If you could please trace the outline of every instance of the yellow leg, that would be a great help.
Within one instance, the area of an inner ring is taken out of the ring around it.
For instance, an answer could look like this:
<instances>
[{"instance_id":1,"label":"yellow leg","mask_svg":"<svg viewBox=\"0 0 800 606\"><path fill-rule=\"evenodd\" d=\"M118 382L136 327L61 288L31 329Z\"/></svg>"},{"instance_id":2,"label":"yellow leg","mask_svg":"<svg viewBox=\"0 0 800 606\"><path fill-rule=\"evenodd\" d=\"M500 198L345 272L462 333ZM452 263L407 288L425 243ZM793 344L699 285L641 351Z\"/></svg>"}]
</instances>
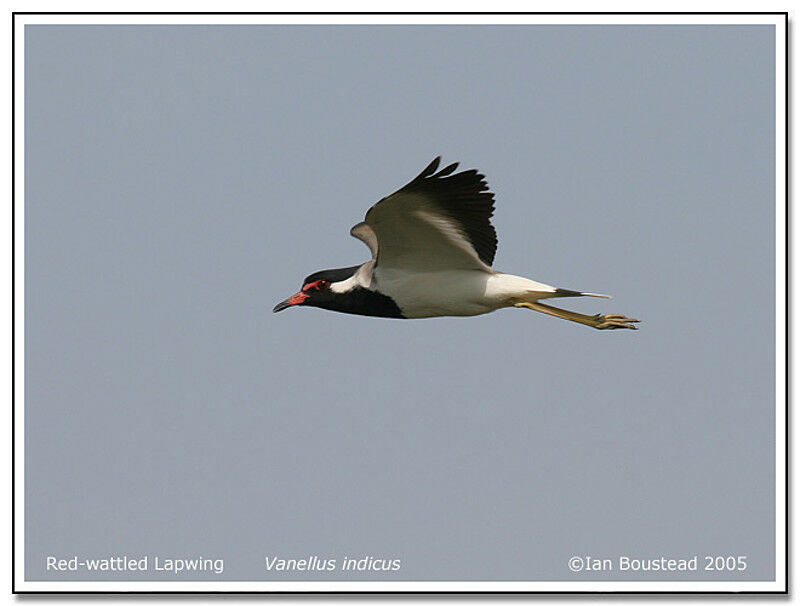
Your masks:
<instances>
[{"instance_id":1,"label":"yellow leg","mask_svg":"<svg viewBox=\"0 0 800 606\"><path fill-rule=\"evenodd\" d=\"M636 319L630 318L618 314L606 315L599 314L592 316L566 310L541 303L520 302L513 305L516 307L524 307L550 315L589 326L598 329L617 329L621 328L634 329L638 328L632 324L640 321Z\"/></svg>"}]
</instances>

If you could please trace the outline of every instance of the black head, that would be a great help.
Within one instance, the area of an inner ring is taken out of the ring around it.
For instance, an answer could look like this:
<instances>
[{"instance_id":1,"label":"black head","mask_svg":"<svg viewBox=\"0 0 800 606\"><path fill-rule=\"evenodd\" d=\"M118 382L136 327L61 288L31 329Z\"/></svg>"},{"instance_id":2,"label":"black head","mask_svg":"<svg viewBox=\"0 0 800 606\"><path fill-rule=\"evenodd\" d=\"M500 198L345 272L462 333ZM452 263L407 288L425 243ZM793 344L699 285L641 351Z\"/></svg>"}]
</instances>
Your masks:
<instances>
[{"instance_id":1,"label":"black head","mask_svg":"<svg viewBox=\"0 0 800 606\"><path fill-rule=\"evenodd\" d=\"M362 315L399 318L403 317L400 310L392 299L375 291L358 286L342 290L340 283L352 277L361 266L354 266L347 268L323 270L310 275L304 279L301 290L287 299L279 303L274 307L273 312L278 312L293 306L309 306L347 313Z\"/></svg>"},{"instance_id":2,"label":"black head","mask_svg":"<svg viewBox=\"0 0 800 606\"><path fill-rule=\"evenodd\" d=\"M329 307L337 297L344 296L344 293L337 293L331 290L331 284L343 281L353 276L359 265L350 268L332 269L319 271L306 277L300 291L275 306L272 312L278 312L290 307L299 305L321 307Z\"/></svg>"}]
</instances>

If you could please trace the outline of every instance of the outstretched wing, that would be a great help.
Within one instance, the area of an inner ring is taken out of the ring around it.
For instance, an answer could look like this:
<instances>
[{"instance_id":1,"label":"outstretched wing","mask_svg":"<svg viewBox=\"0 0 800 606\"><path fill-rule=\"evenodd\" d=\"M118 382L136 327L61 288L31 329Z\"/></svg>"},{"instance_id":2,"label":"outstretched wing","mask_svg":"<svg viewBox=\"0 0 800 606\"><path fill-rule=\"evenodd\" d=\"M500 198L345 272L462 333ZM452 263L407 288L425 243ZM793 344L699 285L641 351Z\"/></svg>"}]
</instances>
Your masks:
<instances>
[{"instance_id":1,"label":"outstretched wing","mask_svg":"<svg viewBox=\"0 0 800 606\"><path fill-rule=\"evenodd\" d=\"M416 178L396 192L384 198L369 209L363 222L353 227L350 234L365 242L371 251L378 268L420 271L438 271L456 269L478 269L490 272L497 245L496 231L490 222L494 209L494 195L489 191L484 177L474 169L452 174L459 164L454 163L437 172L440 161L438 156Z\"/></svg>"}]
</instances>

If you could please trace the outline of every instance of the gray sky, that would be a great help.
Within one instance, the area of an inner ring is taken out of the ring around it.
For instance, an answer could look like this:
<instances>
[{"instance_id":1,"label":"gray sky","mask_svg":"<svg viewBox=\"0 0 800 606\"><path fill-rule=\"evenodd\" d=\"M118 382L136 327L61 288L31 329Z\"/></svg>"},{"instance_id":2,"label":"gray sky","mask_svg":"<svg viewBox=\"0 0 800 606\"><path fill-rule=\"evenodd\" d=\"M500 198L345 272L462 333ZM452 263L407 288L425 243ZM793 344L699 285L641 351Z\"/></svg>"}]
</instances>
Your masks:
<instances>
[{"instance_id":1,"label":"gray sky","mask_svg":"<svg viewBox=\"0 0 800 606\"><path fill-rule=\"evenodd\" d=\"M138 554L225 557L225 580L309 578L265 573L263 555L402 558L395 580L612 580L615 576L570 573L569 556L748 554L747 572L669 578L771 580L774 568L774 133L773 30L772 26L502 27L28 27L26 35L26 564L30 579L57 580L44 570L44 554ZM613 300L568 301L576 311L626 314L642 320L641 331L598 331L524 310L504 310L477 318L393 321L304 309L270 313L312 271L364 262L369 251L347 233L372 203L404 184L437 155L483 172L496 195L497 269L558 286L615 295Z\"/></svg>"}]
</instances>

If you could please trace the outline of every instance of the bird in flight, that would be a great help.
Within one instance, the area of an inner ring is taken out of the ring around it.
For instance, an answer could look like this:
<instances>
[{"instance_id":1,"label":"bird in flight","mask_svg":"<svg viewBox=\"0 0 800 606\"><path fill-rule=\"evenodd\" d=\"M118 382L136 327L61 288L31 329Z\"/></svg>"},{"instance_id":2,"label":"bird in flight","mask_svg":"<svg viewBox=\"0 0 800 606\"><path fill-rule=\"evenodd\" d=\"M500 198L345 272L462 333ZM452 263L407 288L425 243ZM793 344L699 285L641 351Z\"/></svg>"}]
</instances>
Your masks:
<instances>
[{"instance_id":1,"label":"bird in flight","mask_svg":"<svg viewBox=\"0 0 800 606\"><path fill-rule=\"evenodd\" d=\"M540 302L545 299L583 296L611 298L606 295L557 288L522 277L495 271L492 266L497 246L496 232L490 221L494 211L494 194L490 192L484 176L473 169L455 173L458 162L437 171L440 161L438 156L414 180L369 208L364 220L353 227L350 233L368 246L373 258L362 264L346 268L321 270L306 277L300 291L275 306L274 313L295 306L310 306L346 313L391 318L423 318L443 316L472 316L488 313L504 307L523 307L598 329L635 329L638 320L621 315L584 315Z\"/></svg>"}]
</instances>

